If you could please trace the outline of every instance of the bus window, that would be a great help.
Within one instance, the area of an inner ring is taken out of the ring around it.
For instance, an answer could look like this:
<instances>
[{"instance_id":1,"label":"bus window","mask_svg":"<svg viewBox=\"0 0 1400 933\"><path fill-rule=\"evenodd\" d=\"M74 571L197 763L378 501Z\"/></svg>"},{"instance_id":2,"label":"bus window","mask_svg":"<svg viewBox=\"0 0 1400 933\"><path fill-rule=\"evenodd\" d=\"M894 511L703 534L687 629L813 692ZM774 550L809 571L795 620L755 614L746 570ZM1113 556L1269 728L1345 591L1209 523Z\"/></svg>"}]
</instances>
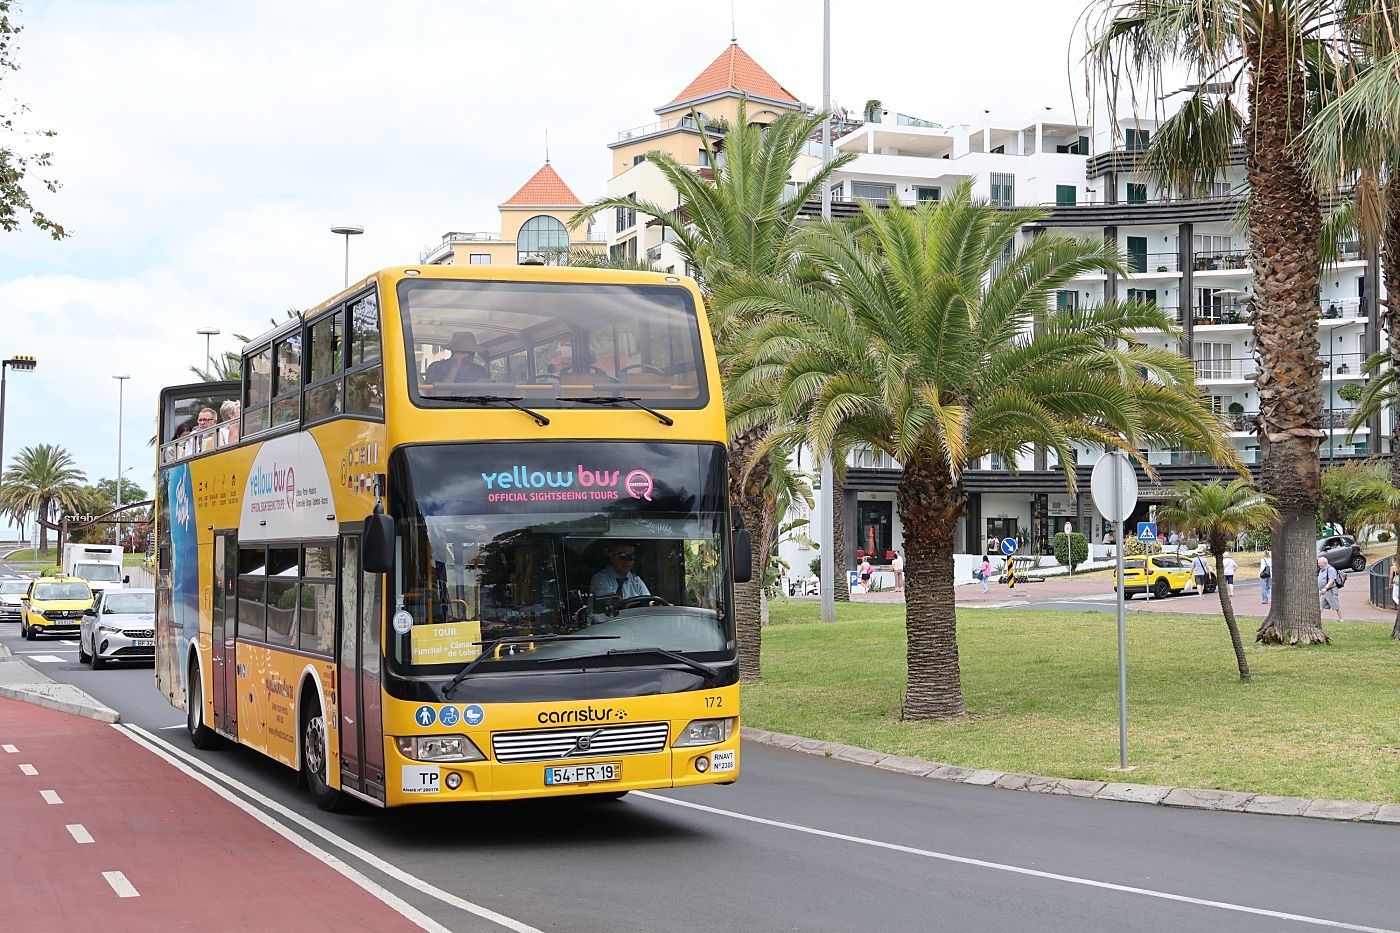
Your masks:
<instances>
[{"instance_id":1,"label":"bus window","mask_svg":"<svg viewBox=\"0 0 1400 933\"><path fill-rule=\"evenodd\" d=\"M308 354L309 364L305 406L305 418L309 422L335 415L342 411L342 387L341 383L343 339L343 314L338 312L313 323L310 328Z\"/></svg>"},{"instance_id":2,"label":"bus window","mask_svg":"<svg viewBox=\"0 0 1400 933\"><path fill-rule=\"evenodd\" d=\"M277 341L274 347L275 373L271 421L273 426L297 422L300 417L300 401L302 358L301 353L301 334L297 332Z\"/></svg>"},{"instance_id":3,"label":"bus window","mask_svg":"<svg viewBox=\"0 0 1400 933\"><path fill-rule=\"evenodd\" d=\"M299 554L297 548L269 548L268 553L267 576L267 643L292 647L296 645L298 628L297 615L300 599L298 588Z\"/></svg>"},{"instance_id":4,"label":"bus window","mask_svg":"<svg viewBox=\"0 0 1400 933\"><path fill-rule=\"evenodd\" d=\"M354 413L383 414L383 392L382 369L380 365L379 321L376 296L370 294L354 303L350 308L349 371L346 382L345 411Z\"/></svg>"},{"instance_id":5,"label":"bus window","mask_svg":"<svg viewBox=\"0 0 1400 933\"><path fill-rule=\"evenodd\" d=\"M371 293L353 304L350 310L350 356L349 365L351 368L380 359L379 328L377 298Z\"/></svg>"},{"instance_id":6,"label":"bus window","mask_svg":"<svg viewBox=\"0 0 1400 933\"><path fill-rule=\"evenodd\" d=\"M532 349L535 379L548 380L552 377L557 377L567 372L572 375L573 359L571 338L563 336L537 344Z\"/></svg>"},{"instance_id":7,"label":"bus window","mask_svg":"<svg viewBox=\"0 0 1400 933\"><path fill-rule=\"evenodd\" d=\"M335 553L333 545L305 546L302 572L299 644L301 650L328 656L333 654L335 627Z\"/></svg>"},{"instance_id":8,"label":"bus window","mask_svg":"<svg viewBox=\"0 0 1400 933\"><path fill-rule=\"evenodd\" d=\"M272 396L272 348L267 346L244 356L244 378L246 401L244 405L242 435L246 436L269 427L269 406Z\"/></svg>"},{"instance_id":9,"label":"bus window","mask_svg":"<svg viewBox=\"0 0 1400 933\"><path fill-rule=\"evenodd\" d=\"M260 642L265 640L266 634L265 608L266 604L266 551L261 548L243 547L239 553L238 609L237 636L241 638Z\"/></svg>"}]
</instances>

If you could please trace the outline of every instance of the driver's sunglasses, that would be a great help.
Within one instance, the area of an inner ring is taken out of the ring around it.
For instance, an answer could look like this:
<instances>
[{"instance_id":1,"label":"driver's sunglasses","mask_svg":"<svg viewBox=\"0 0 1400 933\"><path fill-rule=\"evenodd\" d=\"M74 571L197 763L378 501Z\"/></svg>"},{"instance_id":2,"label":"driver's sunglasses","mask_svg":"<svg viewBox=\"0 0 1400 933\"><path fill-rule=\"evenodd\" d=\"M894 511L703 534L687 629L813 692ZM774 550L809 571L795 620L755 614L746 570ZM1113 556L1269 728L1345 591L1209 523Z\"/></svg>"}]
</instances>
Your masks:
<instances>
[{"instance_id":1,"label":"driver's sunglasses","mask_svg":"<svg viewBox=\"0 0 1400 933\"><path fill-rule=\"evenodd\" d=\"M618 553L616 556L624 560L635 561L636 557L636 553Z\"/></svg>"}]
</instances>

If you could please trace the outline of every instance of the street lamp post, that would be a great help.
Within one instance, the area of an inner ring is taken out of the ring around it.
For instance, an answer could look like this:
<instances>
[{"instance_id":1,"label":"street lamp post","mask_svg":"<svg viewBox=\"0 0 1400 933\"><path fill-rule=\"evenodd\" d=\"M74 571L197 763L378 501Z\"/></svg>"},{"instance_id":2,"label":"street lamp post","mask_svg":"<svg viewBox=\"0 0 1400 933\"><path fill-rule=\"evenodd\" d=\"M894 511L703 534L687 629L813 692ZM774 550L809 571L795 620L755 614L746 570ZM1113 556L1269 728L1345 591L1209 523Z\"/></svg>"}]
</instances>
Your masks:
<instances>
[{"instance_id":1,"label":"street lamp post","mask_svg":"<svg viewBox=\"0 0 1400 933\"><path fill-rule=\"evenodd\" d=\"M113 375L119 384L118 448L117 455L116 498L115 507L120 510L123 506L122 493L122 453L123 431L124 397L124 383L131 377L128 375ZM118 546L122 547L122 535L121 514L118 510L116 525L116 542ZM125 553L124 546L121 553Z\"/></svg>"},{"instance_id":2,"label":"street lamp post","mask_svg":"<svg viewBox=\"0 0 1400 933\"><path fill-rule=\"evenodd\" d=\"M13 368L18 372L26 372L34 370L37 364L35 357L26 355L17 355L8 359L0 360L0 474L2 474L4 465L3 452L6 377L8 368Z\"/></svg>"},{"instance_id":3,"label":"street lamp post","mask_svg":"<svg viewBox=\"0 0 1400 933\"><path fill-rule=\"evenodd\" d=\"M214 375L212 362L211 343L212 336L218 335L222 332L218 329L208 328L201 328L196 331L197 335L202 335L206 337L206 361L207 371L211 376ZM113 377L116 378L127 378L125 377Z\"/></svg>"},{"instance_id":4,"label":"street lamp post","mask_svg":"<svg viewBox=\"0 0 1400 933\"><path fill-rule=\"evenodd\" d=\"M343 287L348 285L349 242L350 236L364 234L364 227L356 225L337 225L330 228L332 233L345 236L344 280Z\"/></svg>"},{"instance_id":5,"label":"street lamp post","mask_svg":"<svg viewBox=\"0 0 1400 933\"><path fill-rule=\"evenodd\" d=\"M844 542L836 542L834 535L836 509L842 507L842 503L836 501L833 457L835 452L828 452L821 465L821 481L820 500L822 524L819 537L824 543L820 556L820 618L822 622L835 622L835 574L845 572L844 560L838 567L836 560L838 554L844 554ZM823 110L825 114L822 127L822 164L824 169L830 162L832 157L831 131L830 66L830 0L823 0ZM824 222L829 222L831 217L831 198L830 183L822 182L822 217Z\"/></svg>"}]
</instances>

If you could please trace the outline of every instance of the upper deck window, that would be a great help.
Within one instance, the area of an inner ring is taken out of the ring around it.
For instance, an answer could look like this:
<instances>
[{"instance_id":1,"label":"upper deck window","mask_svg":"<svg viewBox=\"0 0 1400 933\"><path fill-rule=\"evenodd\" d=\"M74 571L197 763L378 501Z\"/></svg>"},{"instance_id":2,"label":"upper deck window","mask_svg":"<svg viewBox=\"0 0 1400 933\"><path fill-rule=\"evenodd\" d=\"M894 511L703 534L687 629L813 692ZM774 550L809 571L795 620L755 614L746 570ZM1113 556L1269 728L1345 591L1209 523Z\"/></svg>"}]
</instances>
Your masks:
<instances>
[{"instance_id":1,"label":"upper deck window","mask_svg":"<svg viewBox=\"0 0 1400 933\"><path fill-rule=\"evenodd\" d=\"M707 400L698 318L691 293L683 287L529 282L413 280L398 285L408 358L414 361L412 393L417 401L435 406L489 404L478 397L508 397L547 407L597 404L599 397L628 397L670 408L700 408Z\"/></svg>"}]
</instances>

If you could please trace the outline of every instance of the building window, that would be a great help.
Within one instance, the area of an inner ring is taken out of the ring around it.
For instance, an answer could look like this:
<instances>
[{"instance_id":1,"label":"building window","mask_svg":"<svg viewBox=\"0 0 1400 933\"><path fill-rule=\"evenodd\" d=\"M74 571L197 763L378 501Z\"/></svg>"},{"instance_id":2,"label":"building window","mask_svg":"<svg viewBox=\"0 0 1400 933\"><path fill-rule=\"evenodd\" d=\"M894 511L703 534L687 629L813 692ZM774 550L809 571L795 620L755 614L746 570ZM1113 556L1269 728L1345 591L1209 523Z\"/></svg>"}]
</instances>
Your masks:
<instances>
[{"instance_id":1,"label":"building window","mask_svg":"<svg viewBox=\"0 0 1400 933\"><path fill-rule=\"evenodd\" d=\"M1056 185L1056 204L1060 206L1074 206L1077 202L1077 194L1078 190L1077 186L1071 185Z\"/></svg>"},{"instance_id":2,"label":"building window","mask_svg":"<svg viewBox=\"0 0 1400 933\"><path fill-rule=\"evenodd\" d=\"M1147 202L1147 185L1144 183L1127 183L1127 204L1143 204Z\"/></svg>"},{"instance_id":3,"label":"building window","mask_svg":"<svg viewBox=\"0 0 1400 933\"><path fill-rule=\"evenodd\" d=\"M1014 175L1007 173L990 173L990 202L993 206L1006 207L1013 207L1015 202L1014 181Z\"/></svg>"},{"instance_id":4,"label":"building window","mask_svg":"<svg viewBox=\"0 0 1400 933\"><path fill-rule=\"evenodd\" d=\"M1211 187L1211 197L1220 198L1231 196L1231 183L1227 181L1225 182L1214 182Z\"/></svg>"},{"instance_id":5,"label":"building window","mask_svg":"<svg viewBox=\"0 0 1400 933\"><path fill-rule=\"evenodd\" d=\"M941 187L922 187L916 187L916 199L920 202L938 202L941 198Z\"/></svg>"},{"instance_id":6,"label":"building window","mask_svg":"<svg viewBox=\"0 0 1400 933\"><path fill-rule=\"evenodd\" d=\"M1056 293L1056 306L1057 310L1073 310L1079 308L1079 293L1074 290L1058 290Z\"/></svg>"},{"instance_id":7,"label":"building window","mask_svg":"<svg viewBox=\"0 0 1400 933\"><path fill-rule=\"evenodd\" d=\"M709 167L711 164L709 152L706 149L702 148L697 151L697 165L701 167Z\"/></svg>"},{"instance_id":8,"label":"building window","mask_svg":"<svg viewBox=\"0 0 1400 933\"><path fill-rule=\"evenodd\" d=\"M1089 140L1088 136L1079 136L1074 143L1056 145L1056 152L1063 154L1075 154L1084 155L1088 154Z\"/></svg>"},{"instance_id":9,"label":"building window","mask_svg":"<svg viewBox=\"0 0 1400 933\"><path fill-rule=\"evenodd\" d=\"M1125 129L1125 146L1127 150L1138 151L1143 150L1147 148L1150 138L1150 132L1145 130L1133 129Z\"/></svg>"},{"instance_id":10,"label":"building window","mask_svg":"<svg viewBox=\"0 0 1400 933\"><path fill-rule=\"evenodd\" d=\"M619 243L609 246L609 255L612 260L635 260L637 256L637 238L633 236Z\"/></svg>"},{"instance_id":11,"label":"building window","mask_svg":"<svg viewBox=\"0 0 1400 933\"><path fill-rule=\"evenodd\" d=\"M527 220L520 230L517 245L517 263L522 262L528 258L539 258L551 265L560 265L562 256L566 256L569 245L568 228L556 218L545 215L538 215Z\"/></svg>"},{"instance_id":12,"label":"building window","mask_svg":"<svg viewBox=\"0 0 1400 933\"><path fill-rule=\"evenodd\" d=\"M469 265L491 265L491 254L473 253L469 255Z\"/></svg>"},{"instance_id":13,"label":"building window","mask_svg":"<svg viewBox=\"0 0 1400 933\"><path fill-rule=\"evenodd\" d=\"M619 208L615 210L616 226L616 231L621 232L630 229L636 225L636 210L633 208ZM624 196L628 199L636 199L636 192L632 192Z\"/></svg>"},{"instance_id":14,"label":"building window","mask_svg":"<svg viewBox=\"0 0 1400 933\"><path fill-rule=\"evenodd\" d=\"M893 199L894 193L894 186L890 184L852 181L852 197L878 203L887 203Z\"/></svg>"},{"instance_id":15,"label":"building window","mask_svg":"<svg viewBox=\"0 0 1400 933\"><path fill-rule=\"evenodd\" d=\"M640 164L646 160L646 154L638 154L633 156L632 165L636 165Z\"/></svg>"}]
</instances>

